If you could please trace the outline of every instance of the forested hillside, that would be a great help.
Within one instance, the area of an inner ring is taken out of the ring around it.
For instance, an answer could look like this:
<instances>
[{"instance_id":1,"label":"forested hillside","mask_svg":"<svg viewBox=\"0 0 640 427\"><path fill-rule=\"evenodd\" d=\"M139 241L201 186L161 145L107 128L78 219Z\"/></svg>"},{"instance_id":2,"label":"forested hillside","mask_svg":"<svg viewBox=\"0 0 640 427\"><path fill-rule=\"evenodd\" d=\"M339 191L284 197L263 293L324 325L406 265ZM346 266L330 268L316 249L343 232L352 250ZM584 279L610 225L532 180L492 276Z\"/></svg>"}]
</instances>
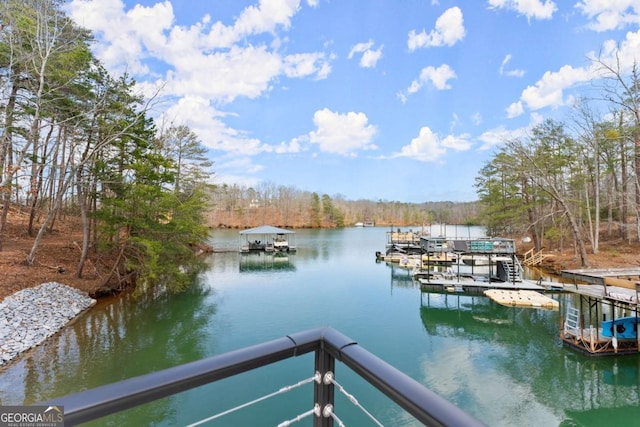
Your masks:
<instances>
[{"instance_id":1,"label":"forested hillside","mask_svg":"<svg viewBox=\"0 0 640 427\"><path fill-rule=\"evenodd\" d=\"M441 202L407 203L393 201L347 200L339 195L332 196L299 190L291 187L265 183L255 188L235 185L221 185L211 189L211 207L207 214L207 225L214 227L231 227L244 228L267 224L284 227L311 227L309 228L351 226L358 222L372 221L377 225L410 226L423 225L434 223L465 224L480 224L479 216L480 206L478 202Z\"/></svg>"}]
</instances>

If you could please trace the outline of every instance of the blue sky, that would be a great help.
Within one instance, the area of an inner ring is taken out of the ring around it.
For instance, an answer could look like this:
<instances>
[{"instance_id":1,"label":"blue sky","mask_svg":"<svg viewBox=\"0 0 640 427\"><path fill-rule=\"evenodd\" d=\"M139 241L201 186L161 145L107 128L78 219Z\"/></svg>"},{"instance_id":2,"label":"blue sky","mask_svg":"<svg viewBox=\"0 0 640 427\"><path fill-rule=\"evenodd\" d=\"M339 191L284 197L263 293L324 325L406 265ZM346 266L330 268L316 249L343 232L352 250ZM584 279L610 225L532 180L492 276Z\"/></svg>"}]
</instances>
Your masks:
<instances>
[{"instance_id":1,"label":"blue sky","mask_svg":"<svg viewBox=\"0 0 640 427\"><path fill-rule=\"evenodd\" d=\"M95 33L94 53L115 77L126 72L138 82L137 88L154 101L151 114L161 126L186 125L196 132L214 162L215 182L257 186L265 182L351 199L392 200L407 202L477 200L473 184L478 172L504 140L520 136L547 117L568 122L576 99L596 96L601 74L592 58L611 61L616 52L625 71L640 57L640 0L466 0L273 0L251 1L229 0L71 0L66 9L77 22Z\"/></svg>"}]
</instances>

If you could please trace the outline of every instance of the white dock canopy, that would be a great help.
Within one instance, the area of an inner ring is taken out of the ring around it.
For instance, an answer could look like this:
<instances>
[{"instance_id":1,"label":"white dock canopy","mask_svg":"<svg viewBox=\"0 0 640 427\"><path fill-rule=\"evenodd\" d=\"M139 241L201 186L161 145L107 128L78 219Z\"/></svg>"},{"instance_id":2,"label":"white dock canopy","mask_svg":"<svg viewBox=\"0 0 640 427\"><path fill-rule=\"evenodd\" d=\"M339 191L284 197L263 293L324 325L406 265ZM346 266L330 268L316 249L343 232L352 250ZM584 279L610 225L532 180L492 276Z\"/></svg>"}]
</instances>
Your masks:
<instances>
[{"instance_id":1,"label":"white dock canopy","mask_svg":"<svg viewBox=\"0 0 640 427\"><path fill-rule=\"evenodd\" d=\"M282 251L291 252L296 252L295 239L295 231L290 230L267 225L257 227L240 231L240 253L246 253L252 251L278 252Z\"/></svg>"},{"instance_id":2,"label":"white dock canopy","mask_svg":"<svg viewBox=\"0 0 640 427\"><path fill-rule=\"evenodd\" d=\"M240 235L260 235L281 234L295 234L295 231L290 230L267 225L257 227L240 231Z\"/></svg>"}]
</instances>

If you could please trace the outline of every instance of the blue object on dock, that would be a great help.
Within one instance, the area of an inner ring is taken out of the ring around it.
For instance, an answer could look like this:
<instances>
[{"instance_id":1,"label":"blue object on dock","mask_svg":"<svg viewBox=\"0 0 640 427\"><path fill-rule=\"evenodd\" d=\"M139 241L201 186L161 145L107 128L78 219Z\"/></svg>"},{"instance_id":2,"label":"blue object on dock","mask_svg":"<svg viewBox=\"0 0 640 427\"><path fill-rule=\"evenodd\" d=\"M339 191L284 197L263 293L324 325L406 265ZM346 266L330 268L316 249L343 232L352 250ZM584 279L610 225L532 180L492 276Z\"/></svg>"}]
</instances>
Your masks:
<instances>
[{"instance_id":1,"label":"blue object on dock","mask_svg":"<svg viewBox=\"0 0 640 427\"><path fill-rule=\"evenodd\" d=\"M627 317L623 317L612 320L602 322L602 335L605 337L613 337L615 331L615 336L619 339L637 339L637 325L640 321L640 317L632 316Z\"/></svg>"}]
</instances>

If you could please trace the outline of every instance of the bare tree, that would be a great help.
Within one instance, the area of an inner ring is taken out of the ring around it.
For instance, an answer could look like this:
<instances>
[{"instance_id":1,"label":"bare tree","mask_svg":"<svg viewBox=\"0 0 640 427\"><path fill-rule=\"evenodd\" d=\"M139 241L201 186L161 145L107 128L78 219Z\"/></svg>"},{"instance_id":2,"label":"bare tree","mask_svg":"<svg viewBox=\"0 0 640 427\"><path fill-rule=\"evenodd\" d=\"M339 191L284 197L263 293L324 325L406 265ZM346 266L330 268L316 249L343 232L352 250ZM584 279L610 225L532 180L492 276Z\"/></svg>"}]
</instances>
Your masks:
<instances>
[{"instance_id":1,"label":"bare tree","mask_svg":"<svg viewBox=\"0 0 640 427\"><path fill-rule=\"evenodd\" d=\"M598 65L603 77L603 86L604 96L607 101L616 106L631 123L633 147L633 168L635 173L634 190L635 200L634 207L636 218L636 236L640 240L640 75L636 58L631 64L623 64L617 50L613 62L609 63L603 58L593 59Z\"/></svg>"}]
</instances>

